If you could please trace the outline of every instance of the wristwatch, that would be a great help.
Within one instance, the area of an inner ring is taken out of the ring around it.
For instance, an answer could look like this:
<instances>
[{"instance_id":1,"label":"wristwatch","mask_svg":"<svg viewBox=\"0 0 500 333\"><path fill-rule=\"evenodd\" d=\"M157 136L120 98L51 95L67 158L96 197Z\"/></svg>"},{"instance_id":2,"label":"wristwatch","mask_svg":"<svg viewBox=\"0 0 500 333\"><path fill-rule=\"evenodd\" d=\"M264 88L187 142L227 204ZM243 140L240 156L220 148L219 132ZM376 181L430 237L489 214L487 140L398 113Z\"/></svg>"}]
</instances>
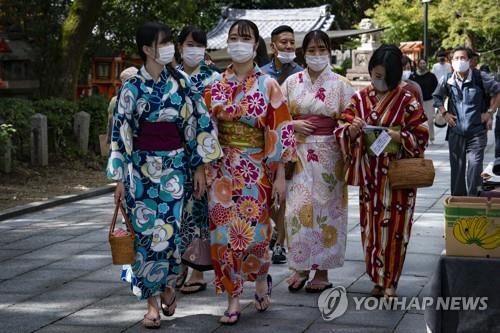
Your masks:
<instances>
[{"instance_id":1,"label":"wristwatch","mask_svg":"<svg viewBox=\"0 0 500 333\"><path fill-rule=\"evenodd\" d=\"M496 111L497 110L495 110L491 108L490 108L486 111L492 115L494 115Z\"/></svg>"}]
</instances>

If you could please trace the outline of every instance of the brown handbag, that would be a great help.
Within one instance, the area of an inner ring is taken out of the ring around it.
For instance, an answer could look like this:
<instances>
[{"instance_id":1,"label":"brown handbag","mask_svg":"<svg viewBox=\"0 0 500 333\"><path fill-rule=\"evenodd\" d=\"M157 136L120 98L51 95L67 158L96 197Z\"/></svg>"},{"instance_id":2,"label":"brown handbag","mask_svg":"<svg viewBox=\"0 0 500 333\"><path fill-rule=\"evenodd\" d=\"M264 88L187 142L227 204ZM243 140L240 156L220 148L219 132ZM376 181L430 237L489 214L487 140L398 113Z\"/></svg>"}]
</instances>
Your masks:
<instances>
[{"instance_id":1,"label":"brown handbag","mask_svg":"<svg viewBox=\"0 0 500 333\"><path fill-rule=\"evenodd\" d=\"M112 255L112 260L113 264L117 265L132 264L135 260L135 245L134 247L135 235L134 230L127 215L124 210L123 206L120 201L115 208L114 213L110 227L109 232L109 241L111 249ZM113 235L113 231L114 231L118 214L119 209L124 218L128 231L126 235L121 236L117 236Z\"/></svg>"},{"instance_id":2,"label":"brown handbag","mask_svg":"<svg viewBox=\"0 0 500 333\"><path fill-rule=\"evenodd\" d=\"M435 170L432 160L421 158L403 158L405 159L394 160L389 163L388 176L391 188L396 189L407 189L427 187L432 187L435 176Z\"/></svg>"},{"instance_id":3,"label":"brown handbag","mask_svg":"<svg viewBox=\"0 0 500 333\"><path fill-rule=\"evenodd\" d=\"M208 271L213 269L211 257L211 252L210 243L208 239L204 239L197 237L192 240L192 241L186 250L181 259L182 263L190 267L199 271Z\"/></svg>"}]
</instances>

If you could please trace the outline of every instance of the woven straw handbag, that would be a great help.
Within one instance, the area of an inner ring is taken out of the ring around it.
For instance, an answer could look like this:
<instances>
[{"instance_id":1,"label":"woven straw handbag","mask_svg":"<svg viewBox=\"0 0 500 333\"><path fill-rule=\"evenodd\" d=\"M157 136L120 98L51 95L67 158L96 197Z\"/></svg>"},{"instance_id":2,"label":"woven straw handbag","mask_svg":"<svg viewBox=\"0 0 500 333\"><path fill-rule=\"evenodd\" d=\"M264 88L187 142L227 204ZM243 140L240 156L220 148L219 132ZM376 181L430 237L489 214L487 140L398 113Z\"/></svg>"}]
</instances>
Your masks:
<instances>
[{"instance_id":1,"label":"woven straw handbag","mask_svg":"<svg viewBox=\"0 0 500 333\"><path fill-rule=\"evenodd\" d=\"M111 249L112 255L112 260L113 264L117 265L132 264L135 259L135 250L134 243L135 237L134 230L126 213L121 202L116 205L114 212L113 218L110 226L109 233L109 241ZM117 236L112 233L114 232L118 214L119 209L124 218L127 229L128 232L125 235Z\"/></svg>"},{"instance_id":2,"label":"woven straw handbag","mask_svg":"<svg viewBox=\"0 0 500 333\"><path fill-rule=\"evenodd\" d=\"M435 176L435 170L432 160L421 158L402 158L404 159L394 160L389 163L388 178L392 189L407 189L427 187L432 187Z\"/></svg>"}]
</instances>

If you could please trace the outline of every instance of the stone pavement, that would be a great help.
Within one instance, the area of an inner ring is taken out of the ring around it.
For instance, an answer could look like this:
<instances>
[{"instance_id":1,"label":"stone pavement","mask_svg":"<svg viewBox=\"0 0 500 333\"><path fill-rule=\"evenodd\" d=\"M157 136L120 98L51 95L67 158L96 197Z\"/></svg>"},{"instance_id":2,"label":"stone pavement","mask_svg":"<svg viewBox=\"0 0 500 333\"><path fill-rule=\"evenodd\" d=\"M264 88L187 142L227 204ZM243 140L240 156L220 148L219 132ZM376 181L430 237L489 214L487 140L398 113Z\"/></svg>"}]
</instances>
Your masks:
<instances>
[{"instance_id":1,"label":"stone pavement","mask_svg":"<svg viewBox=\"0 0 500 333\"><path fill-rule=\"evenodd\" d=\"M0 222L0 332L16 333L21 332L142 332L141 321L146 305L138 301L131 295L128 284L119 281L120 268L111 264L107 235L113 207L112 195L105 195L52 208ZM289 294L285 280L290 273L285 265L273 265L271 271L275 284L272 295L273 305L267 312L257 313L253 306L253 290L251 282L246 284L242 302L242 317L238 326L222 327L217 323L224 310L225 297L215 295L213 285L200 294L185 296L179 295L175 317L162 320L162 331L185 332L317 332L426 332L423 311L355 311L353 301L344 315L332 321L323 321L317 306L318 296L304 293ZM398 291L399 296L418 296L431 275L444 246L443 233L443 199L449 192L449 167L447 145L444 141L444 130L438 130L436 142L425 155L434 160L437 172L434 187L418 190L415 218L407 256ZM349 188L349 231L345 266L329 271L331 283L347 288L349 296L369 296L372 285L364 272L365 268L359 234L357 188ZM493 157L493 140L490 132L486 163ZM213 282L213 272L208 272L207 279Z\"/></svg>"}]
</instances>

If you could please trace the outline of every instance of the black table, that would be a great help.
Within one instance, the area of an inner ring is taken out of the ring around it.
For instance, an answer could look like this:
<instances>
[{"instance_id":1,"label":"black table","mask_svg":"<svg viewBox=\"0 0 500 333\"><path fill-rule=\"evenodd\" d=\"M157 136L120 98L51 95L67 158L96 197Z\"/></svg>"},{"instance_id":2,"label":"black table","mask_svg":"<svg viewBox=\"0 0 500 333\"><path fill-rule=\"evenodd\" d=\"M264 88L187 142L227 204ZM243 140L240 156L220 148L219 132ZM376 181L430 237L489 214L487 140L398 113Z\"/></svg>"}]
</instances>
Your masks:
<instances>
[{"instance_id":1,"label":"black table","mask_svg":"<svg viewBox=\"0 0 500 333\"><path fill-rule=\"evenodd\" d=\"M435 303L438 297L488 297L486 310L467 311L463 310L437 310L435 306L425 308L425 318L427 326L433 333L469 332L474 333L484 332L491 333L500 333L500 259L486 258L441 256L433 276L424 289L422 295L432 297Z\"/></svg>"}]
</instances>

